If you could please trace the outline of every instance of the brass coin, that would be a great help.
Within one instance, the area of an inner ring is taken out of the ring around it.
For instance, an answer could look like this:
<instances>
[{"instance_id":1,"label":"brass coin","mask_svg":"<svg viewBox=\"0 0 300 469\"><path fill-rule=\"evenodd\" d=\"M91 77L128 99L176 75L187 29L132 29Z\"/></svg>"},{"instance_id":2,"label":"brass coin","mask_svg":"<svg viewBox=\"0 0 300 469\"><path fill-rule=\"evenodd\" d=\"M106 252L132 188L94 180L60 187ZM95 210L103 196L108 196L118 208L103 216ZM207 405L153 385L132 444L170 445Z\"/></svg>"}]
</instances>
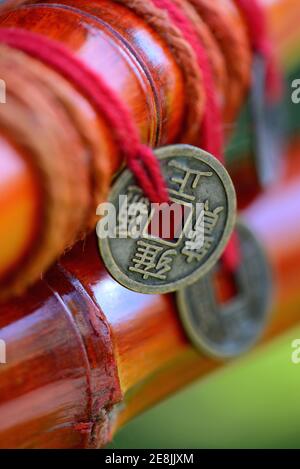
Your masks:
<instances>
[{"instance_id":1,"label":"brass coin","mask_svg":"<svg viewBox=\"0 0 300 469\"><path fill-rule=\"evenodd\" d=\"M127 170L120 175L112 189L109 200L116 209L117 223L116 236L104 236L98 232L100 252L107 269L116 280L129 289L143 293L164 293L174 291L197 280L211 270L223 252L234 228L236 216L236 200L235 191L229 175L221 163L211 155L197 148L187 145L175 145L161 148L155 152L159 160L169 190L170 198L173 203L171 213L167 204L150 204L136 184L133 175ZM136 236L136 224L140 228ZM166 236L165 227L170 229ZM161 221L164 229L161 232ZM127 196L126 203L122 200Z\"/></svg>"},{"instance_id":2,"label":"brass coin","mask_svg":"<svg viewBox=\"0 0 300 469\"><path fill-rule=\"evenodd\" d=\"M246 226L239 222L237 226L237 232L240 240L241 258L241 264L235 275L236 289L236 294L224 304L219 303L213 282L213 277L216 272L216 267L204 278L177 292L177 303L180 315L187 334L193 344L200 352L204 352L213 357L225 359L240 355L251 348L259 339L264 331L267 323L270 307L270 300L272 291L270 269L263 249L253 234Z\"/></svg>"}]
</instances>

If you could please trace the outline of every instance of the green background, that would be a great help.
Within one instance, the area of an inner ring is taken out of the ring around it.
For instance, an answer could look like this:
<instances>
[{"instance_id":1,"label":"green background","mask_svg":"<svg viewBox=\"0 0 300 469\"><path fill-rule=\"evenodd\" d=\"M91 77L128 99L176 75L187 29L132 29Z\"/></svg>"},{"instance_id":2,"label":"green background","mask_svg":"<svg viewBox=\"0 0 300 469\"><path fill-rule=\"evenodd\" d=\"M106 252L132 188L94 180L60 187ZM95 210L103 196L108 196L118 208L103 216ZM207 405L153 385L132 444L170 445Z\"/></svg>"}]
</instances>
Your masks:
<instances>
[{"instance_id":1,"label":"green background","mask_svg":"<svg viewBox=\"0 0 300 469\"><path fill-rule=\"evenodd\" d=\"M181 392L137 418L125 427L115 438L110 448L185 448L189 449L200 448L300 448L300 365L293 364L291 360L292 349L291 342L300 337L300 327L290 331L276 340L227 366Z\"/></svg>"}]
</instances>

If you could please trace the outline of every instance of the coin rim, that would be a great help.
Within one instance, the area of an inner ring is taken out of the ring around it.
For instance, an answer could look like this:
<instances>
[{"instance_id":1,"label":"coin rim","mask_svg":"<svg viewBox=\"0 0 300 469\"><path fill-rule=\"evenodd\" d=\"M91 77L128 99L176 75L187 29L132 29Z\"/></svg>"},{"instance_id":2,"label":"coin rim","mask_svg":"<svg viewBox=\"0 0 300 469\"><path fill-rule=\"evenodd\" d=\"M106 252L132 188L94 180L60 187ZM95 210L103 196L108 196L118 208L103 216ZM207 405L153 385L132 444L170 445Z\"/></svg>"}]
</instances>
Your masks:
<instances>
[{"instance_id":1,"label":"coin rim","mask_svg":"<svg viewBox=\"0 0 300 469\"><path fill-rule=\"evenodd\" d=\"M178 153L184 151L186 157L196 158L202 162L211 166L223 184L227 199L228 215L223 233L220 241L214 252L204 264L185 279L174 281L168 285L159 286L149 285L144 285L131 279L122 272L115 261L109 247L109 242L108 238L98 239L98 243L103 262L110 273L116 281L130 290L147 294L161 294L173 292L183 287L190 285L207 274L216 263L223 253L233 231L235 225L237 205L236 195L233 183L229 174L223 165L214 156L199 148L183 144L162 147L154 151L159 160L178 156ZM124 181L133 177L129 170L125 170L121 174L112 187L108 201L112 202L116 196L120 193L120 189L124 186Z\"/></svg>"},{"instance_id":2,"label":"coin rim","mask_svg":"<svg viewBox=\"0 0 300 469\"><path fill-rule=\"evenodd\" d=\"M210 340L207 344L204 338L197 333L192 323L189 319L189 309L185 299L188 292L188 288L179 289L176 293L176 302L178 313L187 336L196 349L202 356L205 355L212 359L228 360L242 355L246 353L261 340L265 330L265 328L270 320L274 294L273 287L273 281L270 263L266 252L261 242L243 220L239 219L237 222L236 226L238 230L246 231L248 236L250 233L250 235L255 244L260 255L264 261L266 278L267 290L262 307L263 309L263 318L258 332L253 339L248 341L245 347L241 348L235 353L223 353L215 348Z\"/></svg>"}]
</instances>

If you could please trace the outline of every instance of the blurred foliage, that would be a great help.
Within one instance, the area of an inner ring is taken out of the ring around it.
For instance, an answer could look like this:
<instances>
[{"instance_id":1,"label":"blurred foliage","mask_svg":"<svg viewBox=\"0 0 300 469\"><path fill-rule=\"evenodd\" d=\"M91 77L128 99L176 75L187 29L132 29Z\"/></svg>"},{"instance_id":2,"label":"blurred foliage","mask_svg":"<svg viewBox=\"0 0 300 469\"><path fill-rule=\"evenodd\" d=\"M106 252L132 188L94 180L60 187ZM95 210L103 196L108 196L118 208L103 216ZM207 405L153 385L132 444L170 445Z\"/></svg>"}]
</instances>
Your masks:
<instances>
[{"instance_id":1,"label":"blurred foliage","mask_svg":"<svg viewBox=\"0 0 300 469\"><path fill-rule=\"evenodd\" d=\"M291 360L292 347L291 342L300 336L300 328L297 328L266 346L255 351L178 394L139 417L125 427L116 437L111 448L237 448L300 448L300 407L299 403L300 387L300 365L293 364Z\"/></svg>"}]
</instances>

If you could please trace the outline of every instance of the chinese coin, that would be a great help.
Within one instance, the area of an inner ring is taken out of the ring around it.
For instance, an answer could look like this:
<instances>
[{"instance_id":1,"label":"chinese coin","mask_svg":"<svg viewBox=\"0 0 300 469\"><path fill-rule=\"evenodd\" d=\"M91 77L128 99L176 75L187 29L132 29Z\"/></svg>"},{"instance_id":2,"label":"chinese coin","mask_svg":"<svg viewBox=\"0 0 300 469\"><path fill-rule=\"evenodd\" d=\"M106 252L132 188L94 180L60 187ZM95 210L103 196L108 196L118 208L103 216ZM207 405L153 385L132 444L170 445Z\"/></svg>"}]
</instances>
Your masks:
<instances>
[{"instance_id":1,"label":"chinese coin","mask_svg":"<svg viewBox=\"0 0 300 469\"><path fill-rule=\"evenodd\" d=\"M108 210L115 216L106 215L99 220L97 231L101 255L108 270L117 281L129 289L144 293L164 293L174 291L194 282L209 272L223 253L235 225L236 213L236 200L235 191L229 175L221 163L211 155L197 148L187 145L166 146L155 151L168 187L171 204L151 204L137 185L131 172L126 170L119 176L111 191L109 201L114 210Z\"/></svg>"},{"instance_id":2,"label":"chinese coin","mask_svg":"<svg viewBox=\"0 0 300 469\"><path fill-rule=\"evenodd\" d=\"M258 341L266 327L270 305L271 291L271 278L269 266L263 249L251 231L239 221L237 227L237 233L240 240L241 262L239 267L234 276L236 293L225 302L221 302L217 297L215 285L213 281L216 271L216 267L205 277L191 285L177 292L177 304L182 321L187 334L191 341L200 352L205 352L214 357L224 359L236 356L246 351Z\"/></svg>"}]
</instances>

